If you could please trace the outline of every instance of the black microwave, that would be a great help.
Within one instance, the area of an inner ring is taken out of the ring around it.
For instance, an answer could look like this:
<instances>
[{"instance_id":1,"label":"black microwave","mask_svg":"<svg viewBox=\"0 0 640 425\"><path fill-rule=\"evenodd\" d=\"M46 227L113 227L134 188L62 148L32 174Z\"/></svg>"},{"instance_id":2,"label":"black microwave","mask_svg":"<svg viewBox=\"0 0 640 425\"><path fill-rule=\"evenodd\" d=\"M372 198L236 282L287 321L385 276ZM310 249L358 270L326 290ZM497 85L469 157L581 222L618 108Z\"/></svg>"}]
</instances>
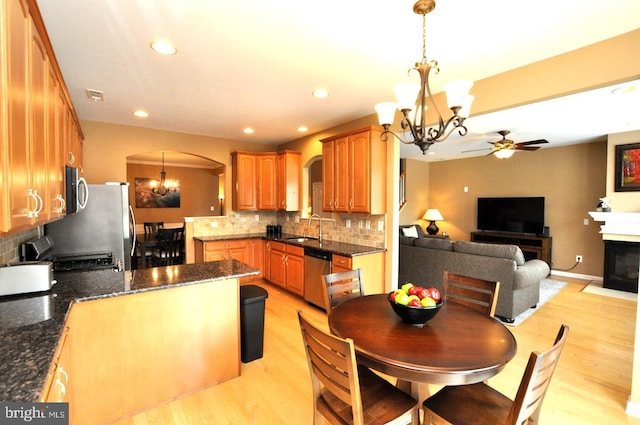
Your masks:
<instances>
[{"instance_id":1,"label":"black microwave","mask_svg":"<svg viewBox=\"0 0 640 425\"><path fill-rule=\"evenodd\" d=\"M66 214L74 214L85 207L88 197L86 182L83 177L79 179L78 168L65 166L65 191L66 195L65 199L66 203Z\"/></svg>"}]
</instances>

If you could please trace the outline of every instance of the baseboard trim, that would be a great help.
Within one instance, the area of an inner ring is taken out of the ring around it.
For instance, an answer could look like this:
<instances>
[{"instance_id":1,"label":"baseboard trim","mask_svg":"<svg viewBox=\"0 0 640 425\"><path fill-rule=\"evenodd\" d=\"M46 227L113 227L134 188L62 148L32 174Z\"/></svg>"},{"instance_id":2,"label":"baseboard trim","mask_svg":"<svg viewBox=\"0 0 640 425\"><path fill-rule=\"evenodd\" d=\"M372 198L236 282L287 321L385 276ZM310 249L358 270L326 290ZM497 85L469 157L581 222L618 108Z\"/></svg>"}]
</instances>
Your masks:
<instances>
[{"instance_id":1,"label":"baseboard trim","mask_svg":"<svg viewBox=\"0 0 640 425\"><path fill-rule=\"evenodd\" d=\"M598 281L603 281L603 277L601 276L597 276L582 274L574 273L558 270L551 269L551 275L570 277L578 279L580 279Z\"/></svg>"}]
</instances>

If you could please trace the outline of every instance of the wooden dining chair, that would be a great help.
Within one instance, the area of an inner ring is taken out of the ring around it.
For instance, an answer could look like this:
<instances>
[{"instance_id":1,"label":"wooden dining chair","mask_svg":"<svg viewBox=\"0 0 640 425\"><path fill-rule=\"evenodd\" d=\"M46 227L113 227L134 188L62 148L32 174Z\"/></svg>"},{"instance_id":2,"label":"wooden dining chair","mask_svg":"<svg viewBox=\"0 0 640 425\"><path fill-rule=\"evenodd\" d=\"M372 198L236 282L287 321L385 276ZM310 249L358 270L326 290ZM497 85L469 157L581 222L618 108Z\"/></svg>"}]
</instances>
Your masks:
<instances>
[{"instance_id":1,"label":"wooden dining chair","mask_svg":"<svg viewBox=\"0 0 640 425\"><path fill-rule=\"evenodd\" d=\"M149 235L153 235L157 236L159 227L160 228L164 228L164 222L145 222L143 223L145 236Z\"/></svg>"},{"instance_id":2,"label":"wooden dining chair","mask_svg":"<svg viewBox=\"0 0 640 425\"><path fill-rule=\"evenodd\" d=\"M152 263L155 266L163 266L179 264L183 262L182 257L184 238L184 232L183 228L171 228L167 229L163 228L158 228L158 246L153 250Z\"/></svg>"},{"instance_id":3,"label":"wooden dining chair","mask_svg":"<svg viewBox=\"0 0 640 425\"><path fill-rule=\"evenodd\" d=\"M565 343L569 329L568 325L562 325L559 331L553 346L545 352L532 352L514 400L513 401L484 383L445 387L424 402L424 423L434 425L521 425L527 423L537 424L543 400Z\"/></svg>"},{"instance_id":4,"label":"wooden dining chair","mask_svg":"<svg viewBox=\"0 0 640 425\"><path fill-rule=\"evenodd\" d=\"M445 271L443 275L443 284L444 296L447 302L455 302L472 308L490 316L494 317L496 308L499 290L500 282L493 282L452 273Z\"/></svg>"},{"instance_id":5,"label":"wooden dining chair","mask_svg":"<svg viewBox=\"0 0 640 425\"><path fill-rule=\"evenodd\" d=\"M353 340L343 339L325 332L310 323L299 309L298 316L312 381L313 397L314 425L320 425L323 417L331 424L384 424L392 422L396 424L419 424L418 402L408 394L396 388L389 382L365 367L357 365Z\"/></svg>"},{"instance_id":6,"label":"wooden dining chair","mask_svg":"<svg viewBox=\"0 0 640 425\"><path fill-rule=\"evenodd\" d=\"M349 299L362 296L364 295L363 286L362 269L356 269L324 275L323 280L324 284L323 291L327 302L326 307L328 313L337 305Z\"/></svg>"}]
</instances>

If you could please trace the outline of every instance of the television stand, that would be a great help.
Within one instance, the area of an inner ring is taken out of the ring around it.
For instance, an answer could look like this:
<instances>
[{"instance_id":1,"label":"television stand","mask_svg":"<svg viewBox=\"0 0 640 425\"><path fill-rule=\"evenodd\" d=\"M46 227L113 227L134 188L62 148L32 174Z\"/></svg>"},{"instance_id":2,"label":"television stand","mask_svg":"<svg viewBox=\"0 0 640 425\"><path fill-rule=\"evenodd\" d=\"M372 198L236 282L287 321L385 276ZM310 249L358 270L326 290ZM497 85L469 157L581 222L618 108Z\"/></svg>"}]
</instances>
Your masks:
<instances>
[{"instance_id":1,"label":"television stand","mask_svg":"<svg viewBox=\"0 0 640 425\"><path fill-rule=\"evenodd\" d=\"M552 238L548 236L541 236L530 234L511 233L505 232L483 231L471 232L471 242L477 242L499 244L507 244L519 246L524 255L525 260L538 259L545 261L551 268L552 262Z\"/></svg>"}]
</instances>

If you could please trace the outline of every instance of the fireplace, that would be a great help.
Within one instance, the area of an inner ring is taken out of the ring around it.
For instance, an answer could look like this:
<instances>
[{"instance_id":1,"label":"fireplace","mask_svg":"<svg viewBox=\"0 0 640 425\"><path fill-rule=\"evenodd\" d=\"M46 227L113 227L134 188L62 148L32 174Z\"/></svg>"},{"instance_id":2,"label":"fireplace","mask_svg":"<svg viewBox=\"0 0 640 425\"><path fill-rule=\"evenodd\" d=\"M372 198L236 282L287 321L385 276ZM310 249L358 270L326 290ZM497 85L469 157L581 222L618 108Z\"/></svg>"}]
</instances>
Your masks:
<instances>
[{"instance_id":1,"label":"fireplace","mask_svg":"<svg viewBox=\"0 0 640 425\"><path fill-rule=\"evenodd\" d=\"M620 290L629 292L638 293L638 281L640 265L640 243L623 241L605 240L605 254L603 284L604 288Z\"/></svg>"}]
</instances>

